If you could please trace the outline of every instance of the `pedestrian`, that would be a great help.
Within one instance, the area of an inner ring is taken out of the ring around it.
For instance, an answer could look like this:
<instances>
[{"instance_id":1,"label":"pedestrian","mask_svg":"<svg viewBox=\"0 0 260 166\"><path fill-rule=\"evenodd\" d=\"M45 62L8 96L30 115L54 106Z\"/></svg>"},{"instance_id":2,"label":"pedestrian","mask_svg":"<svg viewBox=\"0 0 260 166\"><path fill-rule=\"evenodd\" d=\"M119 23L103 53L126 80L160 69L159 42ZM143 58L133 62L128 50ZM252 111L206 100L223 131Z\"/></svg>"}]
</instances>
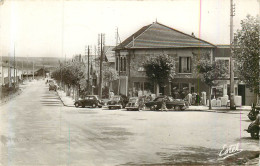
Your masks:
<instances>
[{"instance_id":1,"label":"pedestrian","mask_svg":"<svg viewBox=\"0 0 260 166\"><path fill-rule=\"evenodd\" d=\"M162 99L162 104L161 111L165 111L163 110L167 111L166 102L167 101L166 96Z\"/></svg>"}]
</instances>

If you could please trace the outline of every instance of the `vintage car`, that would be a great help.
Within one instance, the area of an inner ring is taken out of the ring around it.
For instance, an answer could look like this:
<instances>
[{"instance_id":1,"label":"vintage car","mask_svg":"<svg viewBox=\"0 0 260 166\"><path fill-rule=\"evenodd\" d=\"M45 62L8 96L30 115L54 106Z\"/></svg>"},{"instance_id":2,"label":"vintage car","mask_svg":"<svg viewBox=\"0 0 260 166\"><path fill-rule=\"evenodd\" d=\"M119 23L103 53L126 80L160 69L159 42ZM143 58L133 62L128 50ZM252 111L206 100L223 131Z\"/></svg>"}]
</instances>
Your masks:
<instances>
[{"instance_id":1,"label":"vintage car","mask_svg":"<svg viewBox=\"0 0 260 166\"><path fill-rule=\"evenodd\" d=\"M100 98L96 95L89 95L87 96L83 99L81 99L77 100L74 104L76 108L77 106L77 108L81 106L83 108L87 106L90 107L94 108L98 107L101 108L102 106L103 105L104 105L103 101L99 99Z\"/></svg>"},{"instance_id":2,"label":"vintage car","mask_svg":"<svg viewBox=\"0 0 260 166\"><path fill-rule=\"evenodd\" d=\"M143 110L145 105L144 104L144 98L132 97L131 97L125 108L129 111L130 110L136 110L140 111L138 110Z\"/></svg>"},{"instance_id":3,"label":"vintage car","mask_svg":"<svg viewBox=\"0 0 260 166\"><path fill-rule=\"evenodd\" d=\"M54 81L50 81L52 82L49 82L49 91L53 90L56 91L57 90L57 86L55 85Z\"/></svg>"},{"instance_id":4,"label":"vintage car","mask_svg":"<svg viewBox=\"0 0 260 166\"><path fill-rule=\"evenodd\" d=\"M116 109L120 109L125 108L126 105L128 101L127 100L127 99L119 95L116 95L112 97L111 98L107 103L107 105L109 109L115 108Z\"/></svg>"},{"instance_id":5,"label":"vintage car","mask_svg":"<svg viewBox=\"0 0 260 166\"><path fill-rule=\"evenodd\" d=\"M163 98L167 99L166 100L166 108L170 110L170 109L179 110L184 110L188 107L185 101L181 99L173 99L172 97L168 96L164 97L166 96L160 96L156 98L152 101L145 103L145 106L149 108L151 109L149 110L159 110L162 106Z\"/></svg>"}]
</instances>

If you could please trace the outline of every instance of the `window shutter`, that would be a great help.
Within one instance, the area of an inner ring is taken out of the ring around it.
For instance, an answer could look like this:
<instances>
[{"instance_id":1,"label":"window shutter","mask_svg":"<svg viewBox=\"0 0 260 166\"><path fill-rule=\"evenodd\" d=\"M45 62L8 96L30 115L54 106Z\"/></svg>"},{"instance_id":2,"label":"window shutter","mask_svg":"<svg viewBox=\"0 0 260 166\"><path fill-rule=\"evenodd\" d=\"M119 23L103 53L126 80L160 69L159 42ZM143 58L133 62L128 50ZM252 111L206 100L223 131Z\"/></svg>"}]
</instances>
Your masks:
<instances>
[{"instance_id":1,"label":"window shutter","mask_svg":"<svg viewBox=\"0 0 260 166\"><path fill-rule=\"evenodd\" d=\"M179 57L179 73L183 72L181 70L182 67L181 58L181 57Z\"/></svg>"},{"instance_id":2,"label":"window shutter","mask_svg":"<svg viewBox=\"0 0 260 166\"><path fill-rule=\"evenodd\" d=\"M190 71L192 74L192 65L193 67L192 61L192 57L190 57Z\"/></svg>"}]
</instances>

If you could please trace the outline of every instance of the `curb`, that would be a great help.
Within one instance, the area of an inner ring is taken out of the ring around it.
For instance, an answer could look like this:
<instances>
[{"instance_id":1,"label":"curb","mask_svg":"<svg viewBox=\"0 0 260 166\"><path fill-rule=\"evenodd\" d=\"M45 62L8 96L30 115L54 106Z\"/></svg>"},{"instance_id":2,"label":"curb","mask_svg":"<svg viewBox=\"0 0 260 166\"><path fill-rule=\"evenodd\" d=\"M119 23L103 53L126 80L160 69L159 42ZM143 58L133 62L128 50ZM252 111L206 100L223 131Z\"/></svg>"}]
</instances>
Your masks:
<instances>
[{"instance_id":1,"label":"curb","mask_svg":"<svg viewBox=\"0 0 260 166\"><path fill-rule=\"evenodd\" d=\"M57 90L56 92L57 94L63 105L63 106L70 107L74 107L74 105L69 105L65 104L58 92Z\"/></svg>"},{"instance_id":2,"label":"curb","mask_svg":"<svg viewBox=\"0 0 260 166\"><path fill-rule=\"evenodd\" d=\"M57 90L56 92L57 94L63 105L64 106L68 106L66 105L65 104L61 98Z\"/></svg>"}]
</instances>

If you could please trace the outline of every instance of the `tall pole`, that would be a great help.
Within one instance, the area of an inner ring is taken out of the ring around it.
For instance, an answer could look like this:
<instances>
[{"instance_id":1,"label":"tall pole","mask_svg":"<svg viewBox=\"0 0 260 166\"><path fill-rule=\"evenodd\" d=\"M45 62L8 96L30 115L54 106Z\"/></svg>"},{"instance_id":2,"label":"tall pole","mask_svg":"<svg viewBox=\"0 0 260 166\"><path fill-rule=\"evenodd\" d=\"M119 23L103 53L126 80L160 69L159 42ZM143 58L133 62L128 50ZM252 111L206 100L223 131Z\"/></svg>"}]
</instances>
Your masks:
<instances>
[{"instance_id":1,"label":"tall pole","mask_svg":"<svg viewBox=\"0 0 260 166\"><path fill-rule=\"evenodd\" d=\"M24 75L23 68L24 70L23 63L23 59L22 62L22 70L21 79L23 84L23 73Z\"/></svg>"},{"instance_id":2,"label":"tall pole","mask_svg":"<svg viewBox=\"0 0 260 166\"><path fill-rule=\"evenodd\" d=\"M11 58L9 57L12 55L9 54L8 68L8 73L9 83L9 87L11 87L11 79L12 81L11 76L11 67L10 62Z\"/></svg>"},{"instance_id":3,"label":"tall pole","mask_svg":"<svg viewBox=\"0 0 260 166\"><path fill-rule=\"evenodd\" d=\"M99 97L102 98L102 71L103 57L103 35L101 32L100 38L101 42L100 43L100 55L101 53L100 58L100 76L99 79L100 77L99 84Z\"/></svg>"},{"instance_id":4,"label":"tall pole","mask_svg":"<svg viewBox=\"0 0 260 166\"><path fill-rule=\"evenodd\" d=\"M233 16L235 15L234 11L235 13L235 5L233 4L233 0L230 0L230 52L231 50L230 59L230 110L235 110L236 108L234 100L234 95L235 97L234 90L234 70L233 53L233 49L232 51L233 45Z\"/></svg>"},{"instance_id":5,"label":"tall pole","mask_svg":"<svg viewBox=\"0 0 260 166\"><path fill-rule=\"evenodd\" d=\"M16 85L16 75L15 74L16 74L15 70L16 72L16 68L15 55L15 44L14 46L14 67L13 65L14 70L14 88Z\"/></svg>"},{"instance_id":6,"label":"tall pole","mask_svg":"<svg viewBox=\"0 0 260 166\"><path fill-rule=\"evenodd\" d=\"M90 72L89 69L90 71L89 62L89 58L90 54L89 45L88 46L88 85L87 83L88 88L88 92L89 94L90 86Z\"/></svg>"},{"instance_id":7,"label":"tall pole","mask_svg":"<svg viewBox=\"0 0 260 166\"><path fill-rule=\"evenodd\" d=\"M33 81L34 79L34 60L33 62Z\"/></svg>"}]
</instances>

